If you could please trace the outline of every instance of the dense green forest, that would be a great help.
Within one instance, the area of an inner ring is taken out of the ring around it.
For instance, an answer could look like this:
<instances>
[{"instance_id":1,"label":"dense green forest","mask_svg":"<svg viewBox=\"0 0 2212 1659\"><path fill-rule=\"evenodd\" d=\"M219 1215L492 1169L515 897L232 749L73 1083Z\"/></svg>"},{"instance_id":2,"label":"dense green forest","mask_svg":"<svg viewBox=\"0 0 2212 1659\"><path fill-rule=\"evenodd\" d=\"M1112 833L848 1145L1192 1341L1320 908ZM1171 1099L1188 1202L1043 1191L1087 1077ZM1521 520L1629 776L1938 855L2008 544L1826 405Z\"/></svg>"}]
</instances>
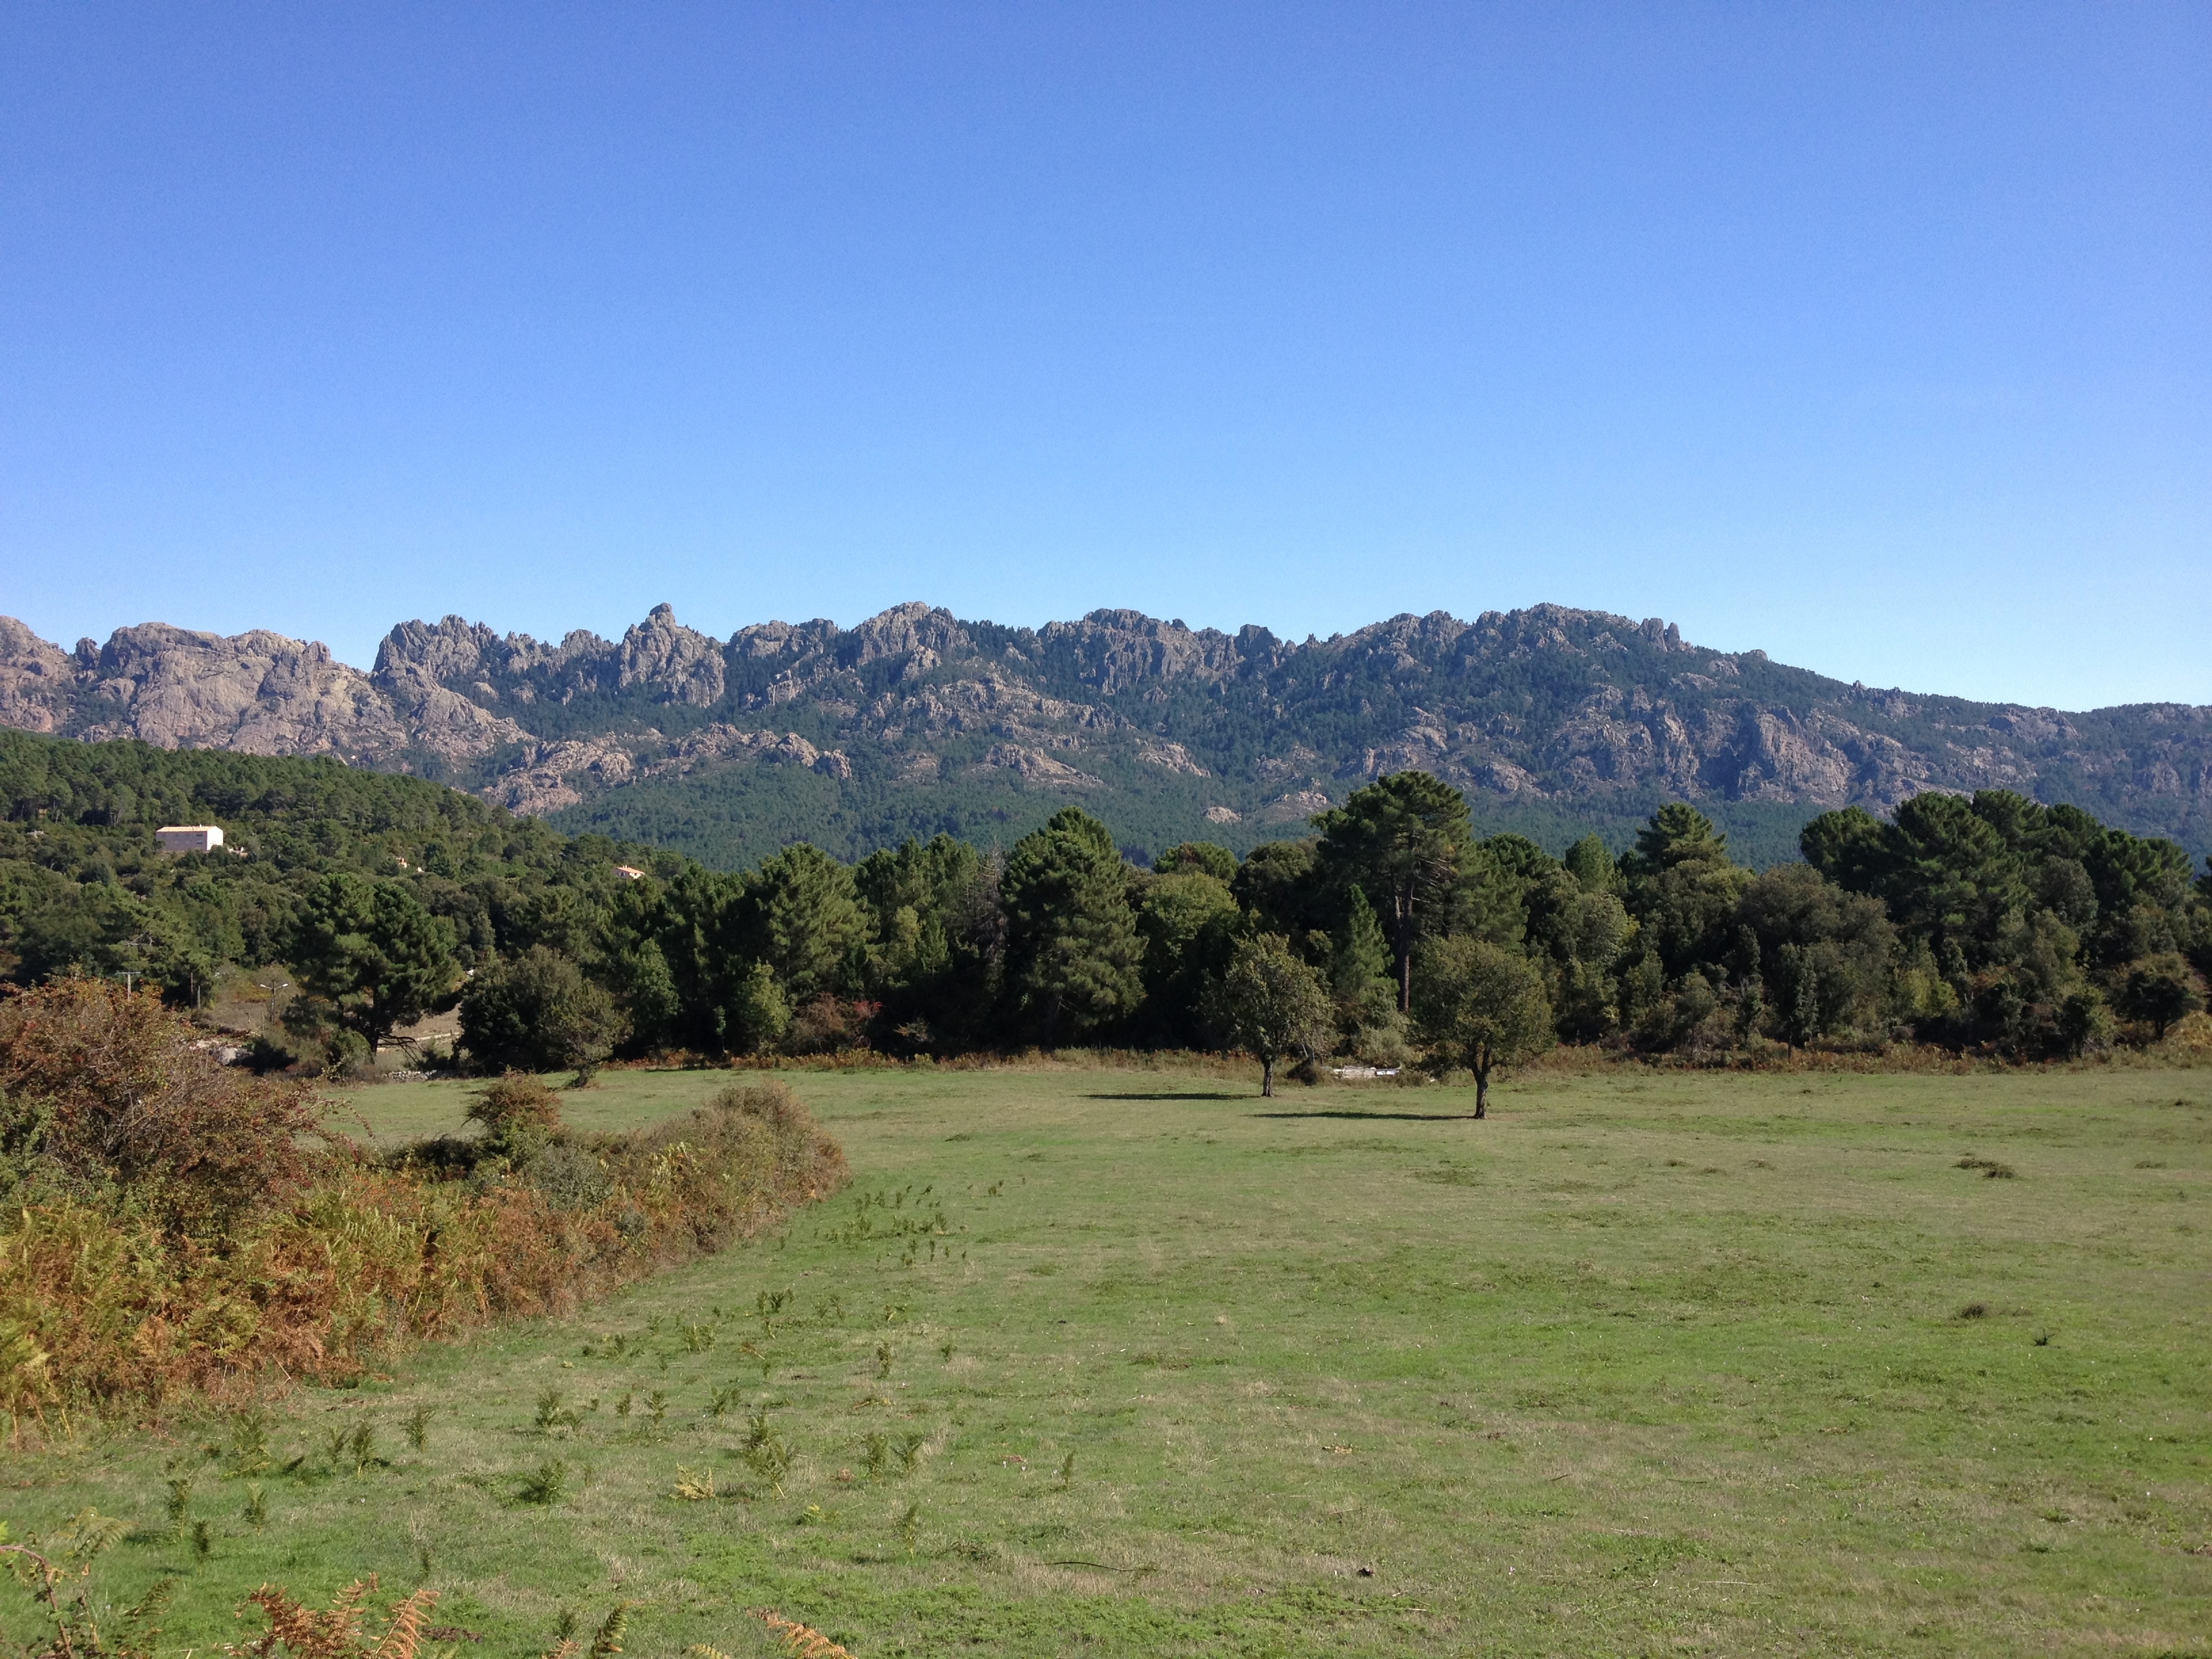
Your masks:
<instances>
[{"instance_id":1,"label":"dense green forest","mask_svg":"<svg viewBox=\"0 0 2212 1659\"><path fill-rule=\"evenodd\" d=\"M1661 805L1620 854L1592 834L1552 850L1516 832L1480 835L1460 793L1419 771L1378 779L1297 836L1247 849L1186 842L1139 866L1104 823L1073 807L994 836L914 835L851 863L798 842L740 873L599 836L568 836L434 783L308 761L0 736L0 969L20 983L71 972L145 976L181 1005L197 1001L222 964L284 964L299 988L284 1015L290 1054L306 1065L356 1066L396 1028L459 1000L465 1048L479 1066L587 1066L613 1054L793 1052L865 1046L910 1054L1086 1043L1240 1047L1273 1059L1438 1060L1477 1072L1559 1040L1713 1055L1756 1045L1931 1042L2033 1057L2157 1038L2200 1005L2212 957L2212 883L2179 848L2004 792L1915 796L1887 823L1852 808L1805 826L1802 860L1748 868L1707 817L1680 802ZM207 854L160 854L154 828L192 820L222 823L229 845Z\"/></svg>"},{"instance_id":2,"label":"dense green forest","mask_svg":"<svg viewBox=\"0 0 2212 1659\"><path fill-rule=\"evenodd\" d=\"M1068 803L1063 793L1027 787L1016 779L972 775L950 763L938 779L921 783L898 775L894 760L863 751L854 758L854 776L841 780L793 767L724 766L678 779L634 783L550 814L547 822L568 833L600 835L675 849L717 870L747 869L794 841L808 841L850 862L877 848L944 833L987 849L1009 848ZM1176 778L1107 754L1083 757L1104 783L1086 803L1135 861L1148 862L1161 850L1201 833L1241 854L1268 839L1302 832L1304 818L1252 815L1233 823L1210 823L1203 815L1211 793L1202 781ZM1618 852L1631 844L1642 821L1672 797L1656 790L1624 790L1591 801L1517 800L1484 795L1471 801L1472 822L1482 834L1514 833L1556 847L1594 832ZM1797 857L1797 836L1814 811L1796 803L1721 800L1705 805L1740 858L1759 866ZM954 763L971 757L958 744L945 745Z\"/></svg>"}]
</instances>

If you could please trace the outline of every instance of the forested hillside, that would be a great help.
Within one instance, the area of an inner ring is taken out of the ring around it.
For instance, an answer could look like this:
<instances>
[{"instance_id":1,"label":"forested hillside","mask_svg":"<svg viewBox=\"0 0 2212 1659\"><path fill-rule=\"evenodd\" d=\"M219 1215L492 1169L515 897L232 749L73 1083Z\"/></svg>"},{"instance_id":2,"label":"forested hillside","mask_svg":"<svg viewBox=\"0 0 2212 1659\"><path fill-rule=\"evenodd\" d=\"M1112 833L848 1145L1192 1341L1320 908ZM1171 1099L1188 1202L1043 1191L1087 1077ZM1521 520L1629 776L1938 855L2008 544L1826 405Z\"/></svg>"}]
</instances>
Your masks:
<instances>
[{"instance_id":1,"label":"forested hillside","mask_svg":"<svg viewBox=\"0 0 2212 1659\"><path fill-rule=\"evenodd\" d=\"M720 640L682 626L665 605L612 641L580 631L553 644L455 618L395 627L368 674L334 661L325 648L263 632L227 639L149 623L68 653L0 618L0 724L63 735L339 758L447 781L562 826L678 848L720 869L742 868L799 839L855 860L877 847L939 832L1004 849L1070 804L1081 805L1139 858L1200 836L1241 852L1299 825L1377 775L1418 768L1462 791L1479 825L1555 844L1594 830L1617 852L1666 800L1691 801L1728 833L1738 856L1761 866L1795 855L1796 832L1815 812L1854 805L1885 814L1917 792L2002 788L2212 853L2212 708L2161 704L2075 714L1847 684L1747 653L1708 651L1666 624L1551 605L1476 618L1403 616L1326 640L1284 641L1255 626L1230 635L1114 610L1034 629L962 620L917 603L842 629L826 622L750 626Z\"/></svg>"},{"instance_id":2,"label":"forested hillside","mask_svg":"<svg viewBox=\"0 0 2212 1659\"><path fill-rule=\"evenodd\" d=\"M908 1054L1086 1043L1243 1048L1265 1056L1489 1066L1559 1041L1713 1054L1764 1046L1925 1041L2024 1055L2077 1054L2125 1040L2154 1041L2200 1006L2212 955L2212 884L2181 848L2003 791L1911 796L1887 823L1855 806L1821 815L1805 828L1802 861L1747 868L1705 815L1680 801L1660 807L1618 857L1595 835L1547 847L1514 833L1479 836L1461 792L1419 770L1393 772L1243 856L1211 841L1176 844L1146 867L1129 862L1105 823L1071 806L999 852L946 836L910 838L849 864L800 842L742 874L553 829L431 782L307 761L0 736L0 965L20 983L74 972L143 975L189 1005L222 964L283 963L299 992L284 1013L293 1057L309 1066L357 1066L397 1027L459 1002L464 1046L481 1066L588 1067L612 1054L799 1052L866 1046ZM230 844L211 854L160 854L153 828L178 820L221 823Z\"/></svg>"}]
</instances>

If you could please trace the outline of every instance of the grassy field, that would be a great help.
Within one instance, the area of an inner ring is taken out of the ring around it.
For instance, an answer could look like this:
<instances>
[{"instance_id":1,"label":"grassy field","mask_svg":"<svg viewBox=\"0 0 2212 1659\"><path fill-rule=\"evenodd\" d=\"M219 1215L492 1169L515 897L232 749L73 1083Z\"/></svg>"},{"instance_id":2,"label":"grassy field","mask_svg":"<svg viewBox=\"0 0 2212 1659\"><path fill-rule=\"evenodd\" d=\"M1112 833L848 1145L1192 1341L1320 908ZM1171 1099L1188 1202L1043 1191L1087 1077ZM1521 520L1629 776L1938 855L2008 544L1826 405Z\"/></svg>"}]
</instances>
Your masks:
<instances>
[{"instance_id":1,"label":"grassy field","mask_svg":"<svg viewBox=\"0 0 2212 1659\"><path fill-rule=\"evenodd\" d=\"M853 1161L855 1185L774 1240L666 1276L582 1316L420 1354L361 1389L297 1395L274 1413L268 1473L240 1475L228 1420L13 1454L0 1509L20 1537L92 1505L137 1528L99 1567L116 1599L178 1574L164 1650L237 1640L231 1608L264 1579L322 1601L356 1572L441 1591L438 1621L483 1635L461 1653L538 1654L568 1608L590 1623L632 1599L631 1656L771 1650L744 1609L769 1606L825 1630L863 1657L947 1653L1123 1655L2212 1652L2212 1072L2112 1071L1952 1078L1609 1073L1508 1086L1485 1123L1445 1089L1293 1089L1270 1103L1242 1083L1135 1070L793 1075ZM612 1073L571 1115L602 1127L686 1105L727 1074ZM387 1136L453 1127L461 1102L450 1085L391 1085L354 1098ZM164 1479L191 1476L181 1533L166 1519ZM528 1502L528 1474L565 1465L559 1497ZM331 1446L368 1423L374 1455ZM422 1450L401 1425L432 1407Z\"/></svg>"}]
</instances>

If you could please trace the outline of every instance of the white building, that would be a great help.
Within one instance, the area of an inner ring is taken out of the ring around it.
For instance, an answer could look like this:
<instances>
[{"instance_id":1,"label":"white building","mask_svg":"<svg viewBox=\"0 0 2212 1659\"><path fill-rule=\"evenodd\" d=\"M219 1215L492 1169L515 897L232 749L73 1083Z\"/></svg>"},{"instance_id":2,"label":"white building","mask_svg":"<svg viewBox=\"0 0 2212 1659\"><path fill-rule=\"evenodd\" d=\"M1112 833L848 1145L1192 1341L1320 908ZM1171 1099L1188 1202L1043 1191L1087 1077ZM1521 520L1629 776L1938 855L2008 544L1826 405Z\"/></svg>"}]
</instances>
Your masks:
<instances>
[{"instance_id":1,"label":"white building","mask_svg":"<svg viewBox=\"0 0 2212 1659\"><path fill-rule=\"evenodd\" d=\"M224 842L224 833L221 827L215 825L161 826L155 832L158 847L161 852L179 854L208 852L222 847Z\"/></svg>"}]
</instances>

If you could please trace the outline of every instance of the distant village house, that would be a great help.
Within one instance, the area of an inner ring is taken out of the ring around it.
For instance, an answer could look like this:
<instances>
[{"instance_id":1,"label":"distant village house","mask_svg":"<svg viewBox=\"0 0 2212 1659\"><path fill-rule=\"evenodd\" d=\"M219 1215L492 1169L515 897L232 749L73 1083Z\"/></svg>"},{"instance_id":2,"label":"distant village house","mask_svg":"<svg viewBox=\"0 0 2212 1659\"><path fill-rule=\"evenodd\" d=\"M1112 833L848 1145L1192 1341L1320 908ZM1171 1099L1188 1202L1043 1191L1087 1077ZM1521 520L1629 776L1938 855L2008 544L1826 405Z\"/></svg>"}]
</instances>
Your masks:
<instances>
[{"instance_id":1,"label":"distant village house","mask_svg":"<svg viewBox=\"0 0 2212 1659\"><path fill-rule=\"evenodd\" d=\"M646 872L639 868L624 865L614 866L614 873L626 880L635 880L642 878Z\"/></svg>"},{"instance_id":2,"label":"distant village house","mask_svg":"<svg viewBox=\"0 0 2212 1659\"><path fill-rule=\"evenodd\" d=\"M179 854L208 852L222 847L224 842L224 831L217 825L161 826L155 830L157 845L161 852Z\"/></svg>"}]
</instances>

